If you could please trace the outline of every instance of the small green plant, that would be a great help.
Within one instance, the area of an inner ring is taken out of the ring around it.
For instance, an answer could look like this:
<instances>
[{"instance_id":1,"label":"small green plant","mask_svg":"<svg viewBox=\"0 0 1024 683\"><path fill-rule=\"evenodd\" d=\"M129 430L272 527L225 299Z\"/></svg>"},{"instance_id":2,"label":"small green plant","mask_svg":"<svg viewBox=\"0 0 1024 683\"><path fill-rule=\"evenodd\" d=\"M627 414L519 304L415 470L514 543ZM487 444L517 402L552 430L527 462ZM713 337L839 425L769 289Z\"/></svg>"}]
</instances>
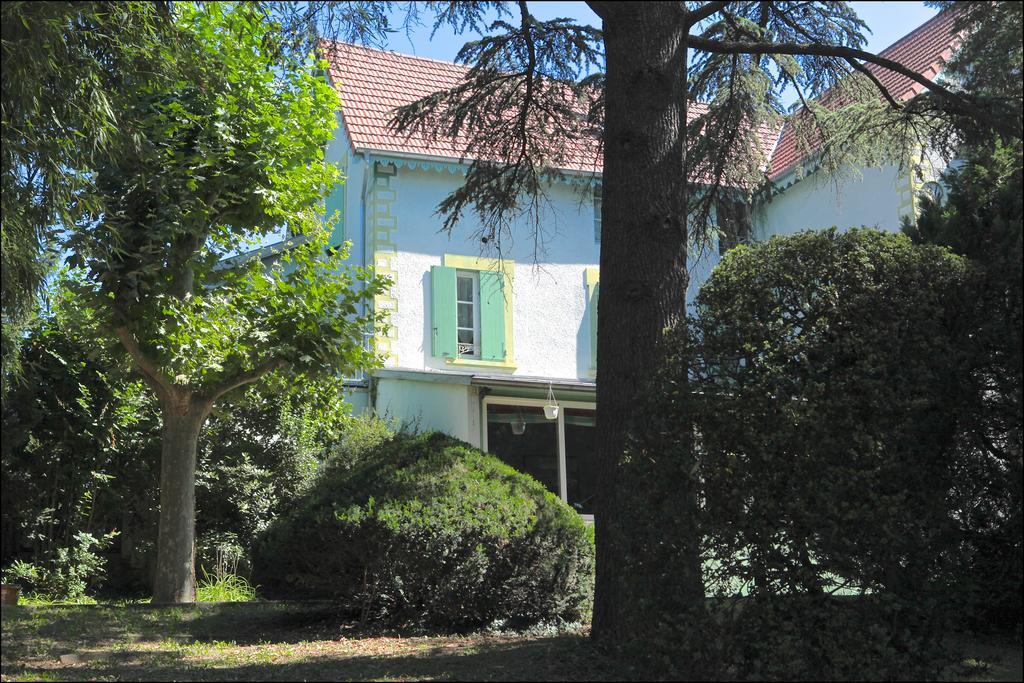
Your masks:
<instances>
[{"instance_id":1,"label":"small green plant","mask_svg":"<svg viewBox=\"0 0 1024 683\"><path fill-rule=\"evenodd\" d=\"M19 585L25 593L37 595L54 602L74 602L84 597L88 587L94 588L105 579L105 559L97 552L110 545L117 532L113 532L97 538L88 533L80 532L74 535L73 544L66 547L58 547L46 556L30 563L19 560L13 562L2 572L3 582Z\"/></svg>"},{"instance_id":2,"label":"small green plant","mask_svg":"<svg viewBox=\"0 0 1024 683\"><path fill-rule=\"evenodd\" d=\"M30 593L19 597L19 605L32 606L80 605L92 605L97 604L96 598L84 595L73 598L62 598L44 594L36 593Z\"/></svg>"},{"instance_id":3,"label":"small green plant","mask_svg":"<svg viewBox=\"0 0 1024 683\"><path fill-rule=\"evenodd\" d=\"M204 578L197 585L196 598L198 602L250 602L256 599L256 587L243 577L233 574L214 575L204 574Z\"/></svg>"},{"instance_id":4,"label":"small green plant","mask_svg":"<svg viewBox=\"0 0 1024 683\"><path fill-rule=\"evenodd\" d=\"M237 574L239 562L243 555L242 548L237 544L233 535L229 534L212 539L209 548L213 553L214 562L212 575L202 566L203 579L197 584L196 600L200 602L249 602L256 599L256 588L244 577Z\"/></svg>"}]
</instances>

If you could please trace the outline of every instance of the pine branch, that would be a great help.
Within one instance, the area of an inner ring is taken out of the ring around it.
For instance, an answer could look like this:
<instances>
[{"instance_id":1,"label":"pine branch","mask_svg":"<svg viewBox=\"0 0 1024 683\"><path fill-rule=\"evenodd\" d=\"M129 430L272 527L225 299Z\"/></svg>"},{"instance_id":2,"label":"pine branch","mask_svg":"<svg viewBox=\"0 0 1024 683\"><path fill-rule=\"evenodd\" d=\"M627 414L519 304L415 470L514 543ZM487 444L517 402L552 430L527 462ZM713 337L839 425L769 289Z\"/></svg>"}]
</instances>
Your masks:
<instances>
[{"instance_id":1,"label":"pine branch","mask_svg":"<svg viewBox=\"0 0 1024 683\"><path fill-rule=\"evenodd\" d=\"M708 52L722 54L779 54L835 57L850 60L859 60L872 63L902 75L924 86L950 104L957 110L972 117L995 131L1005 134L1013 134L1012 129L1007 128L1007 123L992 117L988 112L977 106L971 100L896 62L864 50L849 47L816 43L785 43L745 41L722 41L691 35L688 40L691 47Z\"/></svg>"}]
</instances>

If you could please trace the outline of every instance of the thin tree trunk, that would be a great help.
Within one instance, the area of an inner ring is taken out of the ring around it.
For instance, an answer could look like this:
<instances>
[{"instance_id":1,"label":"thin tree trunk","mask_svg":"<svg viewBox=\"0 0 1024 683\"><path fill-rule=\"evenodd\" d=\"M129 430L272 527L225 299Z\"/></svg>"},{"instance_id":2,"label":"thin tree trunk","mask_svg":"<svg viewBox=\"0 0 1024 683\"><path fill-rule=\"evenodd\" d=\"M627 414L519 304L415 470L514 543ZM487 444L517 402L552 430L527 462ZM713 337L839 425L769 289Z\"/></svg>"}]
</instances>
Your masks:
<instances>
[{"instance_id":1,"label":"thin tree trunk","mask_svg":"<svg viewBox=\"0 0 1024 683\"><path fill-rule=\"evenodd\" d=\"M635 409L647 382L660 362L660 343L665 329L684 318L687 283L687 192L685 168L684 125L686 113L686 41L682 3L635 2L603 4L606 59L606 119L604 156L600 310L598 337L598 445L597 570L593 627L593 637L612 642L626 636L640 609L660 602L658 578L635 576L626 564L634 532L622 514L626 491L621 490L622 459L627 429L644 429L644 416ZM687 599L703 600L698 550L690 538L681 539L686 557L684 575L671 578ZM696 499L681 490L680 505L690 505ZM628 495L643 498L644 491L629 490ZM649 519L646 524L658 526L659 519Z\"/></svg>"},{"instance_id":2,"label":"thin tree trunk","mask_svg":"<svg viewBox=\"0 0 1024 683\"><path fill-rule=\"evenodd\" d=\"M162 404L163 429L162 440L160 504L157 571L155 579L153 602L159 604L190 603L195 601L195 477L197 446L200 430L209 410L207 405L184 397L179 400L168 400Z\"/></svg>"}]
</instances>

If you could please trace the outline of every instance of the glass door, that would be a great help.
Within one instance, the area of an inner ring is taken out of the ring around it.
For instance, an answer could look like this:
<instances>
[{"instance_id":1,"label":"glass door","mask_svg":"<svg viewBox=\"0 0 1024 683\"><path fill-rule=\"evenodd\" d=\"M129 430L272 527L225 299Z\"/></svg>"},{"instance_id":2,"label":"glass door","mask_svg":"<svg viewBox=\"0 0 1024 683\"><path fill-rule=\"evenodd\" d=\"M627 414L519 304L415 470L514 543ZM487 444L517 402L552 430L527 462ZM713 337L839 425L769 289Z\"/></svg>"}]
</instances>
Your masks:
<instances>
[{"instance_id":1,"label":"glass door","mask_svg":"<svg viewBox=\"0 0 1024 683\"><path fill-rule=\"evenodd\" d=\"M545 417L542 400L487 397L483 406L485 428L483 438L484 448L507 464L532 476L585 517L592 519L596 489L595 453L596 443L595 433L596 413L592 404L559 402L562 407L556 420L549 420Z\"/></svg>"},{"instance_id":2,"label":"glass door","mask_svg":"<svg viewBox=\"0 0 1024 683\"><path fill-rule=\"evenodd\" d=\"M487 408L487 439L488 451L510 466L535 478L555 494L559 494L557 422L545 419L543 408L517 405L491 404Z\"/></svg>"}]
</instances>

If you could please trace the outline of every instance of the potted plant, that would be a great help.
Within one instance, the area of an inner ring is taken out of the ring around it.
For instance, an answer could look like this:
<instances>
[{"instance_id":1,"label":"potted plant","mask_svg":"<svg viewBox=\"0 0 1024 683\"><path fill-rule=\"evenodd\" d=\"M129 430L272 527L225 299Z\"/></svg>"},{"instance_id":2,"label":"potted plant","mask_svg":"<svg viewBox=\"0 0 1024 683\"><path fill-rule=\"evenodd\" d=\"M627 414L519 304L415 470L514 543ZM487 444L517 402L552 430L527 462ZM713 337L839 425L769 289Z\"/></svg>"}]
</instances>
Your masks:
<instances>
[{"instance_id":1,"label":"potted plant","mask_svg":"<svg viewBox=\"0 0 1024 683\"><path fill-rule=\"evenodd\" d=\"M20 592L20 587L16 585L3 583L5 584L0 584L0 604L7 605L17 605L19 600Z\"/></svg>"},{"instance_id":2,"label":"potted plant","mask_svg":"<svg viewBox=\"0 0 1024 683\"><path fill-rule=\"evenodd\" d=\"M549 390L546 404L544 406L545 417L549 420L553 420L558 419L559 407L553 393L552 385L549 381Z\"/></svg>"}]
</instances>

